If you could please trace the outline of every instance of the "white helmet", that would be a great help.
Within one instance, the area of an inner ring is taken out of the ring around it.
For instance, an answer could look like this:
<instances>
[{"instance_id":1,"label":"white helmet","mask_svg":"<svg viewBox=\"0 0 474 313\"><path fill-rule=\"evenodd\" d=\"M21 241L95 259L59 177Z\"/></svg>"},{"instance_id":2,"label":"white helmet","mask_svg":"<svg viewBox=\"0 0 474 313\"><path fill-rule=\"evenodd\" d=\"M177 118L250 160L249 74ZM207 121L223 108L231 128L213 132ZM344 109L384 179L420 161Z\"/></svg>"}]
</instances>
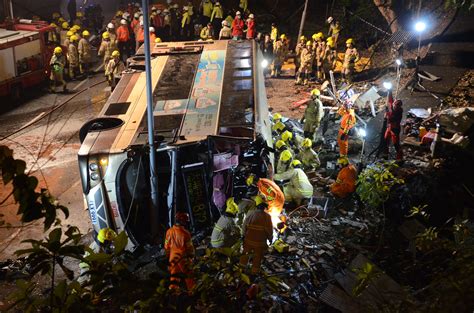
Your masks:
<instances>
[{"instance_id":1,"label":"white helmet","mask_svg":"<svg viewBox=\"0 0 474 313\"><path fill-rule=\"evenodd\" d=\"M116 28L115 27L113 23L108 23L107 26L107 28L112 29Z\"/></svg>"},{"instance_id":2,"label":"white helmet","mask_svg":"<svg viewBox=\"0 0 474 313\"><path fill-rule=\"evenodd\" d=\"M139 2L135 2L135 7L140 7L140 3Z\"/></svg>"},{"instance_id":3,"label":"white helmet","mask_svg":"<svg viewBox=\"0 0 474 313\"><path fill-rule=\"evenodd\" d=\"M154 33L155 31L154 27L149 27L149 32Z\"/></svg>"},{"instance_id":4,"label":"white helmet","mask_svg":"<svg viewBox=\"0 0 474 313\"><path fill-rule=\"evenodd\" d=\"M165 14L169 14L169 10L168 9L164 9L163 12Z\"/></svg>"},{"instance_id":5,"label":"white helmet","mask_svg":"<svg viewBox=\"0 0 474 313\"><path fill-rule=\"evenodd\" d=\"M237 10L236 15L240 15L239 16L242 14L240 13L242 12L238 11Z\"/></svg>"},{"instance_id":6,"label":"white helmet","mask_svg":"<svg viewBox=\"0 0 474 313\"><path fill-rule=\"evenodd\" d=\"M216 6L220 6L220 2L216 2L215 5Z\"/></svg>"},{"instance_id":7,"label":"white helmet","mask_svg":"<svg viewBox=\"0 0 474 313\"><path fill-rule=\"evenodd\" d=\"M183 11L188 11L188 6L183 6Z\"/></svg>"},{"instance_id":8,"label":"white helmet","mask_svg":"<svg viewBox=\"0 0 474 313\"><path fill-rule=\"evenodd\" d=\"M120 24L123 25L127 25L127 21L125 19L121 19L121 20Z\"/></svg>"},{"instance_id":9,"label":"white helmet","mask_svg":"<svg viewBox=\"0 0 474 313\"><path fill-rule=\"evenodd\" d=\"M221 22L222 26L227 26L227 22L228 21L224 20Z\"/></svg>"},{"instance_id":10,"label":"white helmet","mask_svg":"<svg viewBox=\"0 0 474 313\"><path fill-rule=\"evenodd\" d=\"M254 14L250 14L249 17L250 19L254 19Z\"/></svg>"},{"instance_id":11,"label":"white helmet","mask_svg":"<svg viewBox=\"0 0 474 313\"><path fill-rule=\"evenodd\" d=\"M161 14L162 12L162 10L158 9L157 12L157 14Z\"/></svg>"},{"instance_id":12,"label":"white helmet","mask_svg":"<svg viewBox=\"0 0 474 313\"><path fill-rule=\"evenodd\" d=\"M134 14L134 18L139 18L140 16L141 15L137 12L135 13Z\"/></svg>"},{"instance_id":13,"label":"white helmet","mask_svg":"<svg viewBox=\"0 0 474 313\"><path fill-rule=\"evenodd\" d=\"M329 24L333 21L333 17L329 17L327 20L328 25Z\"/></svg>"},{"instance_id":14,"label":"white helmet","mask_svg":"<svg viewBox=\"0 0 474 313\"><path fill-rule=\"evenodd\" d=\"M126 12L121 16L125 19L128 19L130 16L131 15L127 12Z\"/></svg>"}]
</instances>

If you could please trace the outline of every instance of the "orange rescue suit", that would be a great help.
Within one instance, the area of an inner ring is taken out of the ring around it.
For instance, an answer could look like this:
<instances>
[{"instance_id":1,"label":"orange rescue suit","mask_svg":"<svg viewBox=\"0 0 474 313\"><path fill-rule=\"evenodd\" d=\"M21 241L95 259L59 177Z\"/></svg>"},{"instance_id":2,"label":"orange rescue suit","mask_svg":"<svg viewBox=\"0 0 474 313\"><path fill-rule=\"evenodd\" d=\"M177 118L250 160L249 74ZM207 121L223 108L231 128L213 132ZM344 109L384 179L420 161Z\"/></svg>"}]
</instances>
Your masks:
<instances>
[{"instance_id":1,"label":"orange rescue suit","mask_svg":"<svg viewBox=\"0 0 474 313\"><path fill-rule=\"evenodd\" d=\"M339 172L337 177L336 182L331 185L331 191L336 197L344 198L355 191L356 189L357 171L354 165L350 164L342 168Z\"/></svg>"},{"instance_id":2,"label":"orange rescue suit","mask_svg":"<svg viewBox=\"0 0 474 313\"><path fill-rule=\"evenodd\" d=\"M117 41L120 42L128 42L130 39L130 34L128 26L124 25L121 25L117 30L116 34L117 36Z\"/></svg>"},{"instance_id":3,"label":"orange rescue suit","mask_svg":"<svg viewBox=\"0 0 474 313\"><path fill-rule=\"evenodd\" d=\"M348 156L348 139L349 135L348 134L350 130L355 126L356 120L355 113L353 109L346 109L345 107L341 107L338 112L342 117L340 128L338 134L337 140L339 147L340 152L340 156Z\"/></svg>"},{"instance_id":4,"label":"orange rescue suit","mask_svg":"<svg viewBox=\"0 0 474 313\"><path fill-rule=\"evenodd\" d=\"M194 247L191 240L191 236L190 232L180 225L175 225L167 230L165 240L165 250L169 260L169 270L172 277L170 278L171 282L170 288L178 288L181 278L174 276L177 275L182 274L186 275L185 281L188 291L191 291L195 284L194 280L191 276L192 272L192 259L194 256Z\"/></svg>"}]
</instances>

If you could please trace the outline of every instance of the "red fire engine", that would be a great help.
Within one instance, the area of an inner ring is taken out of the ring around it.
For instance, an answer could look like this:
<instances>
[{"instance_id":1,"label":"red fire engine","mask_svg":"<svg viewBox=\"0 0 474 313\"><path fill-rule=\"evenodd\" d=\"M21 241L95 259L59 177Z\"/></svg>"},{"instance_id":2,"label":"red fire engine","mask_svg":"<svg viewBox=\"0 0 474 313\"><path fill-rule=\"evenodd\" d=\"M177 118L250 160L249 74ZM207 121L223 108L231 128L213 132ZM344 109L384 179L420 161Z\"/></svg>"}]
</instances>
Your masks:
<instances>
[{"instance_id":1,"label":"red fire engine","mask_svg":"<svg viewBox=\"0 0 474 313\"><path fill-rule=\"evenodd\" d=\"M0 96L5 96L9 95L14 99L19 99L24 89L39 84L48 79L50 73L49 62L56 44L49 41L50 33L56 29L45 22L41 21L20 20L9 24L0 25Z\"/></svg>"}]
</instances>

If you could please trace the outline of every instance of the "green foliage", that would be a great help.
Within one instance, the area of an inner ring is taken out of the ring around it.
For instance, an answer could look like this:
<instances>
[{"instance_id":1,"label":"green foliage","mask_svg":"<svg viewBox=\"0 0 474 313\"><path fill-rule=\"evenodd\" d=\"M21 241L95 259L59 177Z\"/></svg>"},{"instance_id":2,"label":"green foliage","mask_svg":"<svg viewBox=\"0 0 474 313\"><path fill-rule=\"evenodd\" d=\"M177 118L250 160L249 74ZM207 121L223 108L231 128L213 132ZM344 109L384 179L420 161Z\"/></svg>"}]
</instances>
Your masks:
<instances>
[{"instance_id":1,"label":"green foliage","mask_svg":"<svg viewBox=\"0 0 474 313\"><path fill-rule=\"evenodd\" d=\"M418 206L415 206L411 208L409 215L408 213L407 217L413 217L420 216L424 219L426 220L429 219L430 216L431 215L426 212L427 205L422 205Z\"/></svg>"},{"instance_id":2,"label":"green foliage","mask_svg":"<svg viewBox=\"0 0 474 313\"><path fill-rule=\"evenodd\" d=\"M358 268L352 269L356 275L356 284L353 288L352 292L354 296L360 296L363 291L366 290L371 283L380 276L380 273L372 263L366 262L362 268Z\"/></svg>"},{"instance_id":3,"label":"green foliage","mask_svg":"<svg viewBox=\"0 0 474 313\"><path fill-rule=\"evenodd\" d=\"M466 9L470 11L470 10L474 9L474 0L445 0L445 6L447 9L452 8Z\"/></svg>"},{"instance_id":4,"label":"green foliage","mask_svg":"<svg viewBox=\"0 0 474 313\"><path fill-rule=\"evenodd\" d=\"M405 183L402 179L395 177L392 171L399 166L392 162L385 162L383 163L375 163L367 167L359 175L357 182L357 187L356 191L363 203L370 208L375 209L379 207L387 201L389 197L392 186Z\"/></svg>"},{"instance_id":5,"label":"green foliage","mask_svg":"<svg viewBox=\"0 0 474 313\"><path fill-rule=\"evenodd\" d=\"M429 227L423 232L417 235L415 239L416 245L417 248L422 251L427 251L433 248L438 237L438 232L436 227Z\"/></svg>"}]
</instances>

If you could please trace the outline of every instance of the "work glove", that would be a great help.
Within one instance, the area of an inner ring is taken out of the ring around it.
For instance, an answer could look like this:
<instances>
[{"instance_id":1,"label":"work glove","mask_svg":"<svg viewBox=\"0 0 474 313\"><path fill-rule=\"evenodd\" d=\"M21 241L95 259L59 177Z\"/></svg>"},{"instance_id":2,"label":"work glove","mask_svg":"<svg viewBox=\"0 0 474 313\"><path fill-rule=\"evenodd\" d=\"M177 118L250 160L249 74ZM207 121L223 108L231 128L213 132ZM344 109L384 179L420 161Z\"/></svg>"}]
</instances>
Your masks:
<instances>
[{"instance_id":1,"label":"work glove","mask_svg":"<svg viewBox=\"0 0 474 313\"><path fill-rule=\"evenodd\" d=\"M349 136L345 133L343 133L342 135L341 133L340 140L345 141L348 137Z\"/></svg>"}]
</instances>

